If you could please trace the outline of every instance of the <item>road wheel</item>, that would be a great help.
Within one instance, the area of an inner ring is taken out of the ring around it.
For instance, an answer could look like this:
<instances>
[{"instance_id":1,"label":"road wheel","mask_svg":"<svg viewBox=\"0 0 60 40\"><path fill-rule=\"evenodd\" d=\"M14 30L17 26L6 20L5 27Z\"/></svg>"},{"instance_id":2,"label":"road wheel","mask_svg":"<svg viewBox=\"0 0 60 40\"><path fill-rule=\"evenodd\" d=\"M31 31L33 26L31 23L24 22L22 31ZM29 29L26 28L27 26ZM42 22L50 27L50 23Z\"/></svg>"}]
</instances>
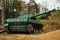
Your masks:
<instances>
[{"instance_id":1,"label":"road wheel","mask_svg":"<svg viewBox=\"0 0 60 40\"><path fill-rule=\"evenodd\" d=\"M28 30L30 34L33 34L34 32L34 28L32 24L28 24Z\"/></svg>"},{"instance_id":2,"label":"road wheel","mask_svg":"<svg viewBox=\"0 0 60 40\"><path fill-rule=\"evenodd\" d=\"M34 29L34 34L38 34L38 30L36 29Z\"/></svg>"},{"instance_id":3,"label":"road wheel","mask_svg":"<svg viewBox=\"0 0 60 40\"><path fill-rule=\"evenodd\" d=\"M38 32L37 25L34 25L34 34L38 34Z\"/></svg>"}]
</instances>

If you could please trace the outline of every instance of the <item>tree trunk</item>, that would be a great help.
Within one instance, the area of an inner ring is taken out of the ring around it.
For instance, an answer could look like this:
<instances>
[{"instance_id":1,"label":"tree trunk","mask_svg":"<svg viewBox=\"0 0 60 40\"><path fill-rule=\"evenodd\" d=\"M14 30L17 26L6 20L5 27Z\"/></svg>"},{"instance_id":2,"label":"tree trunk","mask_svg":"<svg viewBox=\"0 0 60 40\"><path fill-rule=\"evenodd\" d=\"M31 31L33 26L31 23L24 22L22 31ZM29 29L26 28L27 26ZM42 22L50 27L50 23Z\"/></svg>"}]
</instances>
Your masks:
<instances>
[{"instance_id":1,"label":"tree trunk","mask_svg":"<svg viewBox=\"0 0 60 40\"><path fill-rule=\"evenodd\" d=\"M4 23L4 0L2 0L2 26Z\"/></svg>"}]
</instances>

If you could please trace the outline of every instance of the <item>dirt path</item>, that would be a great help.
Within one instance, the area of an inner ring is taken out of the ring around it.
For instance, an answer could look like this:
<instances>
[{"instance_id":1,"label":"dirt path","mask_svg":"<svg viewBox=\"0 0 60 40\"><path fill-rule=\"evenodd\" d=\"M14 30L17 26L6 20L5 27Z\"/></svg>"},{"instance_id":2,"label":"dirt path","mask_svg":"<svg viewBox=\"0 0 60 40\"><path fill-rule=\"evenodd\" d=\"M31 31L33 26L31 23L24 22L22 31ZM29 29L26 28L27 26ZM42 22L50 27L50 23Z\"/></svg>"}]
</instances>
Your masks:
<instances>
[{"instance_id":1,"label":"dirt path","mask_svg":"<svg viewBox=\"0 0 60 40\"><path fill-rule=\"evenodd\" d=\"M43 34L38 34L34 35L30 34L32 35L26 34L27 35L23 34L3 34L5 35L1 34L0 35L0 40L60 40L60 30L58 30L56 31Z\"/></svg>"}]
</instances>

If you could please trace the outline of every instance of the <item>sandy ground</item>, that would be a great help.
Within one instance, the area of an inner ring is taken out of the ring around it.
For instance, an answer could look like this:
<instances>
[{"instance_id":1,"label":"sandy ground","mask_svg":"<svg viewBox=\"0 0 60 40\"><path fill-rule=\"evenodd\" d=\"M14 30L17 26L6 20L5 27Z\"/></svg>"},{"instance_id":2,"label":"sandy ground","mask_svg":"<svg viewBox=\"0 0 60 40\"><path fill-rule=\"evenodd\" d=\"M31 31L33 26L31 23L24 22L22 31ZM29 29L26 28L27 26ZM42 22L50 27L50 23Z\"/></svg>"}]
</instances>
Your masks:
<instances>
[{"instance_id":1,"label":"sandy ground","mask_svg":"<svg viewBox=\"0 0 60 40\"><path fill-rule=\"evenodd\" d=\"M37 35L29 34L0 34L0 40L60 40L60 30L56 30L58 31L49 32L44 34L35 34Z\"/></svg>"}]
</instances>

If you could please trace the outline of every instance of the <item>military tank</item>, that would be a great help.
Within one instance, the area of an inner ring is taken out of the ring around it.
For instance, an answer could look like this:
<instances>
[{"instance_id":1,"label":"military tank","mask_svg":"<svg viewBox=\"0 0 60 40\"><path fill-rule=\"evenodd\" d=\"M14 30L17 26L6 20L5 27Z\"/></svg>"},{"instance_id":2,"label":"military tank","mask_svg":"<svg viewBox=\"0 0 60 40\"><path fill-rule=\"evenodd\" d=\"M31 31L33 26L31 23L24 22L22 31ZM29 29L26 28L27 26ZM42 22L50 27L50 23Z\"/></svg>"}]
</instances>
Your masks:
<instances>
[{"instance_id":1,"label":"military tank","mask_svg":"<svg viewBox=\"0 0 60 40\"><path fill-rule=\"evenodd\" d=\"M43 31L42 27L43 29L43 24L36 19L37 16L41 16L42 18L46 17L47 18L50 14L51 11L48 11L48 12L40 14L35 15L27 13L28 14L25 14L21 15L16 18L13 18L5 19L4 25L7 33L16 32L27 32L35 34L36 33L40 33L38 32ZM53 10L52 9L52 11L53 11Z\"/></svg>"},{"instance_id":2,"label":"military tank","mask_svg":"<svg viewBox=\"0 0 60 40\"><path fill-rule=\"evenodd\" d=\"M27 32L32 33L36 33L36 31L38 31L36 27L38 27L38 25L41 26L39 25L43 25L37 21L35 17L31 14L26 14L22 15L18 16L20 17L7 19L5 21L5 28L8 33L15 32Z\"/></svg>"}]
</instances>

